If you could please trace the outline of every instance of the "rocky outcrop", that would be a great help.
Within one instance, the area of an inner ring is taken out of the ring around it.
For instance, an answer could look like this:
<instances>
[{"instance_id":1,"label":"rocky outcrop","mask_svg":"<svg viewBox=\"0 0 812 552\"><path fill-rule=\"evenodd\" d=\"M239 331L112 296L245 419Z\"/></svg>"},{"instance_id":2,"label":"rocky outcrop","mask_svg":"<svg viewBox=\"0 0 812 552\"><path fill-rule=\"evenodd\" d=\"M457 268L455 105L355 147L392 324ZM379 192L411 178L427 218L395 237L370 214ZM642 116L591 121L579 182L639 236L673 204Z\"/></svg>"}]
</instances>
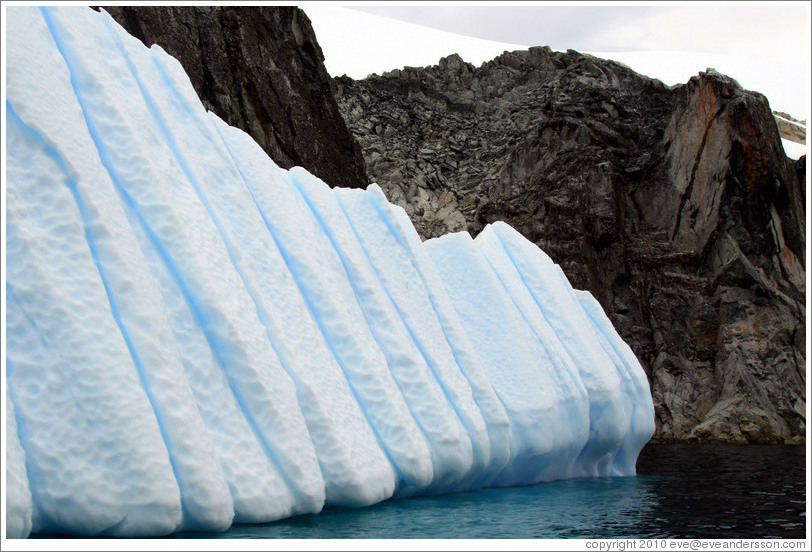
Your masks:
<instances>
[{"instance_id":1,"label":"rocky outcrop","mask_svg":"<svg viewBox=\"0 0 812 552\"><path fill-rule=\"evenodd\" d=\"M130 33L147 45L158 44L181 62L204 106L230 124L248 132L280 167L301 166L334 186L349 187L366 187L368 181L361 152L338 111L333 95L332 82L323 64L324 57L309 20L302 10L295 7L171 6L104 6L105 10Z\"/></svg>"},{"instance_id":2,"label":"rocky outcrop","mask_svg":"<svg viewBox=\"0 0 812 552\"><path fill-rule=\"evenodd\" d=\"M574 287L592 291L648 372L657 413L657 440L779 443L801 441L805 433L805 157L795 167L784 154L774 118L764 95L743 90L734 80L709 70L674 88L641 76L620 64L569 51L535 48L504 54L476 69L454 54L427 68L405 68L356 82L344 76L336 80L337 100L350 128L361 144L371 180L381 185L391 200L406 209L424 239L463 229L475 236L489 222L503 219L541 247L563 268Z\"/></svg>"}]
</instances>

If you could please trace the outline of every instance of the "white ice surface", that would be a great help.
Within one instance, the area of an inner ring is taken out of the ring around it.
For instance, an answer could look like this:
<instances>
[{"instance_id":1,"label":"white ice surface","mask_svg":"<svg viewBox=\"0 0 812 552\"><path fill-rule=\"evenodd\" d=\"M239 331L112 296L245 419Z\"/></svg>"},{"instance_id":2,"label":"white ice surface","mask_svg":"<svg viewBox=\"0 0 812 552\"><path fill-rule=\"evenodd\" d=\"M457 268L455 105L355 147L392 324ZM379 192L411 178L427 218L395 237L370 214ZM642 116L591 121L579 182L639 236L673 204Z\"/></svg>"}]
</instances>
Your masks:
<instances>
[{"instance_id":1,"label":"white ice surface","mask_svg":"<svg viewBox=\"0 0 812 552\"><path fill-rule=\"evenodd\" d=\"M394 490L394 471L385 456L368 421L368 417L398 417L394 387L387 378L375 378L373 367L381 362L376 347L357 330L366 328L354 303L350 283L341 273L341 266L316 220L309 215L305 204L285 171L280 170L248 135L227 125L212 115L230 158L240 175L241 187L222 188L224 192L243 189L245 204L241 206L236 197L221 197L217 204L230 206L235 235L242 236L238 248L246 280L263 315L268 333L295 382L325 478L328 503L352 506L366 505L390 497Z\"/></svg>"},{"instance_id":2,"label":"white ice surface","mask_svg":"<svg viewBox=\"0 0 812 552\"><path fill-rule=\"evenodd\" d=\"M486 226L475 240L498 274L517 271L538 308L578 370L580 378L589 398L589 436L585 447L580 453L573 475L580 476L609 475L616 454L628 431L631 405L627 404L622 382L612 361L601 346L587 317L574 295L572 288L561 270L547 255L509 226L500 222Z\"/></svg>"},{"instance_id":3,"label":"white ice surface","mask_svg":"<svg viewBox=\"0 0 812 552\"><path fill-rule=\"evenodd\" d=\"M464 326L510 419L511 461L497 480L503 484L528 484L543 479L557 479L569 476L570 466L587 441L586 395L573 386L560 385L562 372L552 373L553 363L539 339L534 335L475 243L468 234L463 232L428 241L428 249Z\"/></svg>"},{"instance_id":4,"label":"white ice surface","mask_svg":"<svg viewBox=\"0 0 812 552\"><path fill-rule=\"evenodd\" d=\"M6 203L6 525L9 538L49 532L117 536L158 536L185 529L222 531L233 523L266 522L335 505L362 506L395 497L581 476L633 474L636 455L653 432L653 408L644 373L595 300L573 289L549 258L505 224L489 226L475 241L460 233L423 244L402 209L389 204L379 188L335 190L300 168L280 170L247 135L206 112L179 63L158 47L147 49L105 14L82 7L12 7L7 7Z\"/></svg>"}]
</instances>

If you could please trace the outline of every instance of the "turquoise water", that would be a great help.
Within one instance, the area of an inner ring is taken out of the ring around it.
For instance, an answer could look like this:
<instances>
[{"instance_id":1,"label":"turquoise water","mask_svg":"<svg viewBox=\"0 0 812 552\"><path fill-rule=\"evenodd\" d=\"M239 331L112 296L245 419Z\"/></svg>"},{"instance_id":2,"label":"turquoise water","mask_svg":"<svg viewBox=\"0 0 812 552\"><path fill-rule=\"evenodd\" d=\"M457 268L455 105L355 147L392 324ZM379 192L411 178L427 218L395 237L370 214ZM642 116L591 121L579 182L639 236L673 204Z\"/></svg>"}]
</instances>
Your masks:
<instances>
[{"instance_id":1,"label":"turquoise water","mask_svg":"<svg viewBox=\"0 0 812 552\"><path fill-rule=\"evenodd\" d=\"M178 533L173 538L397 539L418 538L470 539L541 538L767 538L771 537L804 538L806 522L805 447L692 445L648 445L638 459L638 477L560 481L519 488L486 489L458 494L389 501L362 509L329 508L317 515L308 515L263 525L238 525L223 533Z\"/></svg>"},{"instance_id":2,"label":"turquoise water","mask_svg":"<svg viewBox=\"0 0 812 552\"><path fill-rule=\"evenodd\" d=\"M271 538L316 539L343 538L353 539L374 538L378 539L431 538L499 539L510 538L584 538L594 535L596 531L608 535L621 533L638 520L643 512L650 509L652 498L650 489L655 483L654 478L624 478L620 479L568 481L523 488L491 489L433 497L423 497L390 501L362 509L329 508L317 515L306 515L270 524L235 526L224 534L204 534L182 533L175 536L181 538Z\"/></svg>"}]
</instances>

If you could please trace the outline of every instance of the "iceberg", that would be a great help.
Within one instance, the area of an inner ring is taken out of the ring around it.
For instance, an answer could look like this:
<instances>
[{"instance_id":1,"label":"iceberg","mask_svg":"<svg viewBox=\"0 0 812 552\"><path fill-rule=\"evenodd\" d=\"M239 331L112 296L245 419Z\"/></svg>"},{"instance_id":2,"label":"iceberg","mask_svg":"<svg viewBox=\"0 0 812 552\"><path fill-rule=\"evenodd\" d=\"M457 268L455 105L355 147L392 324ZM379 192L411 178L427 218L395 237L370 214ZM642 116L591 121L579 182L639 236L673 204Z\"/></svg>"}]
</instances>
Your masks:
<instances>
[{"instance_id":1,"label":"iceberg","mask_svg":"<svg viewBox=\"0 0 812 552\"><path fill-rule=\"evenodd\" d=\"M562 478L634 475L637 455L654 432L654 413L646 375L591 294L572 289L558 265L505 223L490 224L475 240L464 232L422 242L403 209L389 203L377 184L361 189L334 189L301 168L280 169L249 136L205 110L179 63L157 46L147 49L106 15L83 7L7 7L5 372L5 514L8 539L39 533L134 537L164 535L183 530L223 531L235 523L261 523L321 510L327 506L362 507L395 497L456 492L488 486L525 485Z\"/></svg>"}]
</instances>

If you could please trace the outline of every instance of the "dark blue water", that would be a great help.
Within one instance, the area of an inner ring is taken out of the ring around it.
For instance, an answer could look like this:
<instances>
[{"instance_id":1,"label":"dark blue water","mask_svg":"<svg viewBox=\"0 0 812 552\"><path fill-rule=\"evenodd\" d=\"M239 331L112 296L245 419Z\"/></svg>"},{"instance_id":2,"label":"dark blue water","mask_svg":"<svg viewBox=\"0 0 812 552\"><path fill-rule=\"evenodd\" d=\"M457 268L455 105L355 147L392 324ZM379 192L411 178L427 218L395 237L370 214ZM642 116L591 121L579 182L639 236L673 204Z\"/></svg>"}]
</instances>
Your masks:
<instances>
[{"instance_id":1,"label":"dark blue water","mask_svg":"<svg viewBox=\"0 0 812 552\"><path fill-rule=\"evenodd\" d=\"M416 538L472 539L545 538L806 538L806 454L805 447L712 445L648 445L639 456L637 477L560 481L519 488L490 489L435 497L424 497L389 501L362 509L329 508L317 515L307 515L268 524L234 526L226 533L178 533L175 538L395 539Z\"/></svg>"}]
</instances>

